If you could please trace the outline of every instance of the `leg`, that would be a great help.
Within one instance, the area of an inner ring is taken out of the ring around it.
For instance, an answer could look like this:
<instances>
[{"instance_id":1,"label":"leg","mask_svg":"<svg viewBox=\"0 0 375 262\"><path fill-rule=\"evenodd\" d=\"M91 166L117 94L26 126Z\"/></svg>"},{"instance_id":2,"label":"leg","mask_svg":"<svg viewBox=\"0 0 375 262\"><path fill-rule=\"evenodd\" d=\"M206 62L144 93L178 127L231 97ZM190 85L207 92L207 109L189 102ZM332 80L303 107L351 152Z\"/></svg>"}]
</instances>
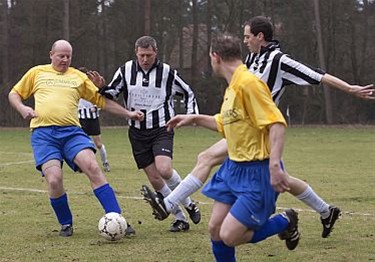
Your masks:
<instances>
[{"instance_id":1,"label":"leg","mask_svg":"<svg viewBox=\"0 0 375 262\"><path fill-rule=\"evenodd\" d=\"M96 135L92 136L92 138L96 147L98 150L100 155L101 161L103 165L105 173L106 172L110 172L110 166L108 162L107 154L105 146L102 142L100 133L99 135Z\"/></svg>"},{"instance_id":2,"label":"leg","mask_svg":"<svg viewBox=\"0 0 375 262\"><path fill-rule=\"evenodd\" d=\"M288 192L303 202L308 206L317 212L321 215L321 220L323 227L322 237L325 238L329 236L337 219L341 216L341 210L334 206L329 206L323 199L319 197L309 185L305 182L295 177L289 176L290 191Z\"/></svg>"},{"instance_id":3,"label":"leg","mask_svg":"<svg viewBox=\"0 0 375 262\"><path fill-rule=\"evenodd\" d=\"M73 232L73 219L72 214L69 207L67 195L64 189L63 184L63 174L60 161L54 159L49 161L48 161L41 166L42 171L45 177L45 179L48 185L48 191L51 205L59 222L61 225L60 237L61 236L67 237L72 236Z\"/></svg>"},{"instance_id":4,"label":"leg","mask_svg":"<svg viewBox=\"0 0 375 262\"><path fill-rule=\"evenodd\" d=\"M151 163L153 164L148 165L144 170L149 180L153 187L157 192L156 195L160 197L161 198L166 197L171 191L170 189L162 178L161 174L160 173L155 164L156 163ZM189 225L186 219L186 217L180 207L178 207L171 213L175 216L176 220L173 223L171 227L170 231L174 232L185 231L189 229Z\"/></svg>"},{"instance_id":5,"label":"leg","mask_svg":"<svg viewBox=\"0 0 375 262\"><path fill-rule=\"evenodd\" d=\"M218 142L198 155L197 162L194 168L190 174L176 187L168 197L164 199L165 204L168 211L172 210L174 206L182 202L185 198L189 196L198 190L208 178L212 169L223 162L227 156L227 144L225 139L223 139Z\"/></svg>"},{"instance_id":6,"label":"leg","mask_svg":"<svg viewBox=\"0 0 375 262\"><path fill-rule=\"evenodd\" d=\"M222 224L228 213L231 207L231 206L214 200L211 216L208 227L211 239L212 246L212 250L215 257L216 261L220 262L223 261L236 261L235 256L235 248L227 245L223 241L220 237L220 233Z\"/></svg>"},{"instance_id":7,"label":"leg","mask_svg":"<svg viewBox=\"0 0 375 262\"><path fill-rule=\"evenodd\" d=\"M116 198L114 191L108 183L106 178L102 172L96 160L95 155L91 149L84 149L78 153L74 159L74 163L86 174L90 181L94 193L100 202L104 209L106 213L112 212L121 213L121 209Z\"/></svg>"}]
</instances>

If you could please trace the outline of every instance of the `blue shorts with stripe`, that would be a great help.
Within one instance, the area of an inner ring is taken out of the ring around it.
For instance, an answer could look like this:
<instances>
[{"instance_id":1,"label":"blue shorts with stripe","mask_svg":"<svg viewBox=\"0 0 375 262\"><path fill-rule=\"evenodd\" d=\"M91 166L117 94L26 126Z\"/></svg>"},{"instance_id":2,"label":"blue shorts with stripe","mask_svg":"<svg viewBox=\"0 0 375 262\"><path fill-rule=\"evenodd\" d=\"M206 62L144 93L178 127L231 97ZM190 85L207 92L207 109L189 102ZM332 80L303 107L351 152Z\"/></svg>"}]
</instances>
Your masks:
<instances>
[{"instance_id":1,"label":"blue shorts with stripe","mask_svg":"<svg viewBox=\"0 0 375 262\"><path fill-rule=\"evenodd\" d=\"M41 172L41 166L52 159L59 160L62 164L64 160L72 170L77 171L79 167L74 163L74 159L79 152L87 148L92 149L95 153L96 149L94 144L92 141L80 127L74 126L49 126L45 127L41 127L33 129L31 137L31 143L33 150L36 167Z\"/></svg>"},{"instance_id":2,"label":"blue shorts with stripe","mask_svg":"<svg viewBox=\"0 0 375 262\"><path fill-rule=\"evenodd\" d=\"M250 229L257 230L262 226L275 211L278 194L272 187L270 181L269 160L246 162L235 162L227 158L218 171L214 175L209 183L203 188L202 193L208 197L225 204L231 205L230 213L241 223Z\"/></svg>"}]
</instances>

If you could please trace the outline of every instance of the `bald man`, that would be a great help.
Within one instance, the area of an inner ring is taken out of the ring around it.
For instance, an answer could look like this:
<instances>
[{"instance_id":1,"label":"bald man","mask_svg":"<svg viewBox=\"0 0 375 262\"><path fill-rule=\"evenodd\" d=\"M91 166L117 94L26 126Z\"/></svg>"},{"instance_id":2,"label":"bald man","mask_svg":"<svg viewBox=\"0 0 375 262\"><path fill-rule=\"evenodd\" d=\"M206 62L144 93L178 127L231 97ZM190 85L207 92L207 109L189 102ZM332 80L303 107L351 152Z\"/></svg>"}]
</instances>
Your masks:
<instances>
[{"instance_id":1,"label":"bald man","mask_svg":"<svg viewBox=\"0 0 375 262\"><path fill-rule=\"evenodd\" d=\"M70 67L73 50L69 42L64 40L58 40L52 46L50 53L51 64L36 66L30 69L12 89L8 97L11 104L25 120L30 120L31 136L31 143L34 155L36 169L40 171L47 183L49 196L51 205L61 226L60 236L67 237L73 235L73 220L71 211L69 207L67 195L63 186L63 178L62 165L64 161L74 171L81 170L87 175L94 193L106 213L113 212L121 213L121 209L116 198L114 191L107 181L96 160L95 153L95 146L92 141L81 128L77 114L78 105L80 98L87 100L101 108L126 119L142 120L144 116L142 112L138 111L131 112L116 103L100 95L97 88L87 75L74 68ZM35 103L34 108L27 106L22 101L34 95Z\"/></svg>"}]
</instances>

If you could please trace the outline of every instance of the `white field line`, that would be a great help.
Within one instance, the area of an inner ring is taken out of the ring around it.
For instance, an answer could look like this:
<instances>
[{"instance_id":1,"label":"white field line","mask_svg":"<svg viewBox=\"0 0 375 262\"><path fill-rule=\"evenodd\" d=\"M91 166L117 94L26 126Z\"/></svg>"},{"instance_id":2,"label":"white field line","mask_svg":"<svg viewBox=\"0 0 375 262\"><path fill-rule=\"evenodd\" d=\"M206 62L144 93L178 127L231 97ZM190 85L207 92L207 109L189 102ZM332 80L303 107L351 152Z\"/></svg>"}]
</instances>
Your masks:
<instances>
[{"instance_id":1,"label":"white field line","mask_svg":"<svg viewBox=\"0 0 375 262\"><path fill-rule=\"evenodd\" d=\"M32 157L33 155L32 153L20 152L14 152L4 151L0 151L0 155L10 155L25 156ZM12 162L0 163L0 167L11 166L15 165L24 164L32 163L35 161L33 160L28 160L24 161Z\"/></svg>"},{"instance_id":2,"label":"white field line","mask_svg":"<svg viewBox=\"0 0 375 262\"><path fill-rule=\"evenodd\" d=\"M0 190L7 191L20 191L25 192L44 193L48 193L48 191L47 190L43 190L28 188L21 188L5 187L1 187L0 185ZM348 215L367 216L373 216L373 214L367 213L349 212L343 212L343 213ZM117 198L125 199L138 200L143 200L143 197L131 196L121 196L117 195ZM310 209L306 209L292 208L299 212L306 212L315 213L315 211ZM77 192L70 192L70 191L67 193L77 195L83 195L87 193ZM212 202L197 202L201 205L208 205L212 204ZM284 210L288 208L284 207L280 207L280 206L276 208L279 210Z\"/></svg>"},{"instance_id":3,"label":"white field line","mask_svg":"<svg viewBox=\"0 0 375 262\"><path fill-rule=\"evenodd\" d=\"M12 162L4 163L0 164L0 167L9 166L24 164L32 163L35 161L33 160L26 160L28 161L24 161Z\"/></svg>"}]
</instances>

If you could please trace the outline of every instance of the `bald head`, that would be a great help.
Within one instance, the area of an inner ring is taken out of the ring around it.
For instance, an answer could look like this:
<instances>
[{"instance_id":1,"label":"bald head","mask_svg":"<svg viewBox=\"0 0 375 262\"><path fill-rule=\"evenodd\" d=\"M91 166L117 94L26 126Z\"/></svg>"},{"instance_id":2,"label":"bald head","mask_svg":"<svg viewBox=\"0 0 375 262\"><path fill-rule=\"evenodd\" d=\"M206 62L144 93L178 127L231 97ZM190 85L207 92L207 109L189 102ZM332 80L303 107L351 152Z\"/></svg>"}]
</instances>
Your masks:
<instances>
[{"instance_id":1,"label":"bald head","mask_svg":"<svg viewBox=\"0 0 375 262\"><path fill-rule=\"evenodd\" d=\"M68 41L64 40L57 40L52 46L50 53L50 57L52 66L56 71L64 73L66 71L67 71L71 63L72 55L72 47Z\"/></svg>"}]
</instances>

